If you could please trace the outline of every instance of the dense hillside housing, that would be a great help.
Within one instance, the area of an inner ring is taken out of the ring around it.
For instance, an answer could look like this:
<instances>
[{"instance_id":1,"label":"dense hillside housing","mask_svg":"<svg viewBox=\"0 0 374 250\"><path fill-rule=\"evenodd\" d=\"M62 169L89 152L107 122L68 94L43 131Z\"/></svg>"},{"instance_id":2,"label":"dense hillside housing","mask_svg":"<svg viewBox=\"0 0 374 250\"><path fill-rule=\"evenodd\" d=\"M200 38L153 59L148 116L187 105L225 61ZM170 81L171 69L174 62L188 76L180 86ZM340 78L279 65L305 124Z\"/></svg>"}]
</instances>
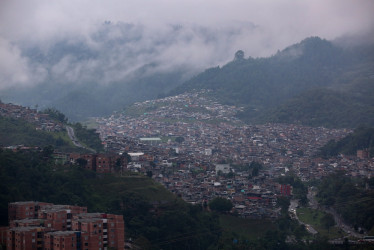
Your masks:
<instances>
[{"instance_id":1,"label":"dense hillside housing","mask_svg":"<svg viewBox=\"0 0 374 250\"><path fill-rule=\"evenodd\" d=\"M9 103L10 104L5 104L0 102L0 116L17 119L23 119L30 123L34 124L37 130L50 131L56 132L57 131L61 131L64 129L64 125L60 122L57 121L50 118L48 114L41 113L34 109L13 104Z\"/></svg>"}]
</instances>

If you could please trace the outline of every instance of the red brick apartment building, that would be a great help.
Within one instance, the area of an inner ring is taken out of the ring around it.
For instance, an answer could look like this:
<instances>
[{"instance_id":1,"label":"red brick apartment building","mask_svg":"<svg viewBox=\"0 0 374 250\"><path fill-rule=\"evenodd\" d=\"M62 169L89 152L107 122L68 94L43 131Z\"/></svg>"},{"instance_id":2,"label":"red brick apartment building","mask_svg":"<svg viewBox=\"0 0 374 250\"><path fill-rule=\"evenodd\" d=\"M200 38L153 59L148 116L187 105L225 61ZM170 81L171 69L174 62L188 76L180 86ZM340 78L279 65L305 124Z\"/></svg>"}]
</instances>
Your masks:
<instances>
[{"instance_id":1,"label":"red brick apartment building","mask_svg":"<svg viewBox=\"0 0 374 250\"><path fill-rule=\"evenodd\" d=\"M71 163L75 163L79 158L83 159L87 161L85 168L91 170L95 171L98 173L112 173L119 172L119 171L127 166L127 161L125 157L117 155L99 154L84 154L72 153L69 155L69 159Z\"/></svg>"},{"instance_id":2,"label":"red brick apartment building","mask_svg":"<svg viewBox=\"0 0 374 250\"><path fill-rule=\"evenodd\" d=\"M361 159L368 159L370 156L369 151L368 149L365 149L361 150L357 150L357 157Z\"/></svg>"},{"instance_id":3,"label":"red brick apartment building","mask_svg":"<svg viewBox=\"0 0 374 250\"><path fill-rule=\"evenodd\" d=\"M124 221L122 215L118 215L98 213L87 213L87 208L83 207L67 205L56 205L49 203L30 201L28 202L17 202L8 204L9 222L9 227L5 229L1 228L0 232L2 236L0 238L2 244L6 244L6 249L11 250L35 250L70 250L77 249L81 250L102 249L124 249Z\"/></svg>"}]
</instances>

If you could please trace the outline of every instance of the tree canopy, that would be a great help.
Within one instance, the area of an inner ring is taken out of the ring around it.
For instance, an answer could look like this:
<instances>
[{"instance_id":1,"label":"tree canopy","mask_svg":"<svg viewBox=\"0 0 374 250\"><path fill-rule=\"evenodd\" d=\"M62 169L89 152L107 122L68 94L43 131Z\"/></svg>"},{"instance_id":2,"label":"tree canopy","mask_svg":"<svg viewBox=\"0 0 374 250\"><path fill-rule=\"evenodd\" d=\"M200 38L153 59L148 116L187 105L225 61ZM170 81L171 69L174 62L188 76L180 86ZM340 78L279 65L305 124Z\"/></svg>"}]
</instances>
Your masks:
<instances>
[{"instance_id":1,"label":"tree canopy","mask_svg":"<svg viewBox=\"0 0 374 250\"><path fill-rule=\"evenodd\" d=\"M362 126L354 130L354 132L348 135L342 139L338 141L332 140L330 141L324 146L320 149L320 155L324 157L331 157L340 154L352 155L356 155L357 150L368 150L370 155L374 155L374 127L368 127Z\"/></svg>"},{"instance_id":2,"label":"tree canopy","mask_svg":"<svg viewBox=\"0 0 374 250\"><path fill-rule=\"evenodd\" d=\"M370 230L374 224L374 191L365 189L366 181L359 180L355 180L345 175L341 172L329 176L324 179L318 187L317 197L322 205L331 206L335 208L335 209L344 219L346 221L352 225L357 225Z\"/></svg>"},{"instance_id":3,"label":"tree canopy","mask_svg":"<svg viewBox=\"0 0 374 250\"><path fill-rule=\"evenodd\" d=\"M225 198L219 197L217 197L213 199L209 202L209 208L214 211L221 212L228 212L232 209L233 205L231 201Z\"/></svg>"}]
</instances>

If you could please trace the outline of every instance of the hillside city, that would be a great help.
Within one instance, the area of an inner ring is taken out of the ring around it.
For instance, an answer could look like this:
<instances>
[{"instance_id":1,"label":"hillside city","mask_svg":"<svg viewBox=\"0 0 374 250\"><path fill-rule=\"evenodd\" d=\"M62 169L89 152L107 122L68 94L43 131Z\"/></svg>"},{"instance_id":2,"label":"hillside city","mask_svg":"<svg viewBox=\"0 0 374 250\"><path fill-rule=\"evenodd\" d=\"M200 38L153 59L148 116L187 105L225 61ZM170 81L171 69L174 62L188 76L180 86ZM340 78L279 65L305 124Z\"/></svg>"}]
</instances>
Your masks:
<instances>
[{"instance_id":1,"label":"hillside city","mask_svg":"<svg viewBox=\"0 0 374 250\"><path fill-rule=\"evenodd\" d=\"M295 211L299 202L304 202L294 195L293 186L279 182L280 177L293 173L303 182L320 179L343 170L347 176L370 179L374 173L374 160L366 150L358 150L356 156L340 155L330 158L322 158L318 151L331 140L339 140L351 133L351 129L329 129L322 127L310 127L293 124L273 124L247 125L235 116L244 109L239 107L220 104L209 97L209 91L205 90L155 100L136 103L122 112L116 112L108 117L94 118L99 134L106 152L86 153L69 152L65 153L55 151L53 155L55 163L67 166L78 164L87 169L99 174L133 172L148 176L187 202L207 207L208 203L217 197L225 198L233 204L231 213L243 218L277 220L281 215L281 208L277 202L280 197L292 198L289 212L292 218L298 219ZM52 131L62 131L64 125L33 109L11 104L0 104L1 116L18 119L23 119L35 125L37 130ZM12 218L16 224L10 220L10 229L1 230L3 237L2 242L15 247L21 234L32 242L32 234L46 228L36 229L41 214L29 217L24 215ZM67 232L55 225L38 240L48 245L60 244L63 238L73 237L75 242L81 241L80 228L73 233ZM36 201L9 203L10 214L13 206L40 208ZM312 186L308 190L309 205L315 209L320 208L314 199L315 191ZM339 227L347 233L355 237L362 238L348 225L340 222ZM68 215L71 209L68 205L63 207L42 203L51 207L54 213L61 210ZM103 220L105 214L88 215L93 225ZM108 243L86 238L88 244L94 245ZM318 233L314 228L306 224L306 229L313 235ZM329 212L335 215L337 222L342 220L331 207ZM81 219L87 222L86 215L79 215L76 219ZM24 148L18 146L9 148L20 151ZM119 243L112 240L112 244L124 244L124 239ZM87 231L82 228L82 237Z\"/></svg>"},{"instance_id":2,"label":"hillside city","mask_svg":"<svg viewBox=\"0 0 374 250\"><path fill-rule=\"evenodd\" d=\"M150 250L203 250L228 249L291 250L374 249L374 0L334 1L317 0L295 1L156 1L148 2L123 0L93 1L59 1L22 0L18 1L0 1L0 199L0 250L113 250L117 249Z\"/></svg>"},{"instance_id":3,"label":"hillside city","mask_svg":"<svg viewBox=\"0 0 374 250\"><path fill-rule=\"evenodd\" d=\"M207 91L193 92L156 100L136 103L124 113L118 112L107 118L97 118L98 130L107 150L112 152L121 153L128 152L132 160L127 166L127 170L151 174L152 178L161 183L169 190L177 194L190 203L204 204L216 196L224 197L232 201L236 213L245 218L276 218L280 210L276 206L276 197L280 195L290 195L290 186L277 183L276 179L290 171L294 172L302 181L318 179L340 170L345 170L349 176L366 177L374 176L374 161L364 152L359 152L357 157L341 155L330 159L324 159L317 156L318 150L330 140L339 140L352 131L347 129L328 129L321 127L307 127L299 125L272 124L258 125L244 125L235 116L242 108L218 104L206 97ZM259 162L263 167L257 170L249 168L252 162Z\"/></svg>"}]
</instances>

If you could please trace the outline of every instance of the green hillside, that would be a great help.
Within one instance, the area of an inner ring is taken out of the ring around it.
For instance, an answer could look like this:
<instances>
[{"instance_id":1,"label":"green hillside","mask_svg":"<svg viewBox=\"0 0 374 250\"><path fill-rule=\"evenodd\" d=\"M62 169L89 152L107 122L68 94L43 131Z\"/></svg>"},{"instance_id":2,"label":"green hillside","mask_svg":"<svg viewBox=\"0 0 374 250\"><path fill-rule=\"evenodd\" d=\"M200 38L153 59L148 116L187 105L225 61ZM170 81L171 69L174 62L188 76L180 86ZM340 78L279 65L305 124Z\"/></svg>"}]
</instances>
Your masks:
<instances>
[{"instance_id":1,"label":"green hillside","mask_svg":"<svg viewBox=\"0 0 374 250\"><path fill-rule=\"evenodd\" d=\"M353 128L363 124L374 125L374 105L365 101L364 99L374 95L369 94L374 90L374 83L370 86L365 87L366 93L361 95L355 90L348 92L335 91L330 89L318 89L308 91L286 101L279 106L266 110L262 114L255 113L256 118L254 120L258 122L298 123L313 126L320 126L342 128ZM250 114L247 110L247 113L239 115L245 119L250 120L246 115ZM355 96L362 96L362 98Z\"/></svg>"},{"instance_id":2,"label":"green hillside","mask_svg":"<svg viewBox=\"0 0 374 250\"><path fill-rule=\"evenodd\" d=\"M287 249L291 247L286 245L285 241L287 234L297 234L298 240L306 233L305 229L299 227L297 221L291 221L285 208L285 213L277 220L272 222L268 221L263 222L222 215L204 210L201 205L190 205L168 191L160 184L156 183L150 178L135 173L125 172L122 177L109 174L99 174L82 168L77 165L65 166L55 165L48 150L37 151L27 150L16 152L0 149L0 226L7 225L8 219L7 205L9 202L34 200L59 204L71 204L88 207L88 212L98 212L120 214L124 215L126 239L132 238L135 244L141 249L281 249ZM311 249L310 245L306 245L301 241L293 245L297 249ZM313 246L318 247L320 243L314 241ZM288 207L289 201L285 201L284 206Z\"/></svg>"},{"instance_id":3,"label":"green hillside","mask_svg":"<svg viewBox=\"0 0 374 250\"><path fill-rule=\"evenodd\" d=\"M195 89L212 89L209 93L219 101L228 104L240 105L245 107L245 111L238 116L249 122L279 122L292 123L296 122L308 125L336 127L354 127L361 123L374 124L372 113L374 112L374 72L372 68L374 60L372 47L364 47L345 49L339 47L328 41L313 36L285 49L268 58L251 58L245 59L242 52L238 51L233 61L223 66L209 69L193 78L175 90L170 94L174 94ZM354 116L348 118L347 113Z\"/></svg>"},{"instance_id":4,"label":"green hillside","mask_svg":"<svg viewBox=\"0 0 374 250\"><path fill-rule=\"evenodd\" d=\"M51 146L61 152L85 152L88 150L81 148L79 148L73 145L65 129L57 132L51 132L36 129L36 125L28 122L20 118L20 119L6 117L0 116L0 147L18 146L21 145L28 147L38 147L42 148L47 146ZM74 127L75 133L80 142L84 144L87 147L99 152L103 151L103 146L99 136L95 129L89 129L79 123L69 124ZM58 111L53 109L48 109L42 112L48 114L50 118L66 124L67 122L65 115Z\"/></svg>"},{"instance_id":5,"label":"green hillside","mask_svg":"<svg viewBox=\"0 0 374 250\"><path fill-rule=\"evenodd\" d=\"M329 142L320 150L320 154L325 157L331 157L340 154L352 155L356 155L357 150L367 149L372 157L374 154L374 128L364 127L359 127L351 134L338 141L333 140Z\"/></svg>"},{"instance_id":6,"label":"green hillside","mask_svg":"<svg viewBox=\"0 0 374 250\"><path fill-rule=\"evenodd\" d=\"M366 185L373 186L373 180L368 179L363 181L361 180L355 180L344 175L344 173L337 173L327 177L319 184L317 196L320 204L326 206L332 206L343 218L347 222L356 227L362 227L369 231L373 232L374 228L374 193L372 189L366 188Z\"/></svg>"},{"instance_id":7,"label":"green hillside","mask_svg":"<svg viewBox=\"0 0 374 250\"><path fill-rule=\"evenodd\" d=\"M190 206L168 191L160 184L156 183L150 178L129 173L125 176L119 177L110 174L100 175L74 165L69 167L59 166L54 165L46 151L39 152L29 151L22 151L15 153L9 150L0 150L0 225L6 225L8 220L7 211L8 202L33 200L51 202L57 204L73 204L88 207L89 212L104 212L124 215L127 238L139 239L135 242L147 250L149 245L154 249L186 249L184 245L189 245L193 249L206 249L218 240L220 230L218 218L209 213L201 211L201 207Z\"/></svg>"},{"instance_id":8,"label":"green hillside","mask_svg":"<svg viewBox=\"0 0 374 250\"><path fill-rule=\"evenodd\" d=\"M62 149L76 149L70 142L65 132L50 132L40 131L36 130L35 125L27 122L21 119L8 118L0 116L0 146L11 146L16 145L35 146L42 147L50 145L57 148Z\"/></svg>"}]
</instances>

